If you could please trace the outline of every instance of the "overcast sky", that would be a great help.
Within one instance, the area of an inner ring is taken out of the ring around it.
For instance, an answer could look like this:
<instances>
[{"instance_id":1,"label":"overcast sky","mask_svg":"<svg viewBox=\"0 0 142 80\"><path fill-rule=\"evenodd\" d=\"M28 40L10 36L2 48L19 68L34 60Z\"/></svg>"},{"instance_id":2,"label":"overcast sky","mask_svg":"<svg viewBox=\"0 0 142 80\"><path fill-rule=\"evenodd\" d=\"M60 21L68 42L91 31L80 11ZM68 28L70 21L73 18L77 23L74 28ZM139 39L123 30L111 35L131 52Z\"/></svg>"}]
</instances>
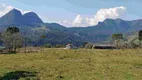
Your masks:
<instances>
[{"instance_id":1,"label":"overcast sky","mask_svg":"<svg viewBox=\"0 0 142 80\"><path fill-rule=\"evenodd\" d=\"M142 19L142 10L141 12L142 5L142 0L0 0L0 16L4 15L6 13L13 8L16 8L20 10L24 13L23 14L30 11L36 12L41 18L44 22L56 22L69 27L72 26L76 26L76 27L80 26L82 27L94 25L97 25L98 22L102 22L103 21L107 18L116 19L116 18L120 18L126 20Z\"/></svg>"}]
</instances>

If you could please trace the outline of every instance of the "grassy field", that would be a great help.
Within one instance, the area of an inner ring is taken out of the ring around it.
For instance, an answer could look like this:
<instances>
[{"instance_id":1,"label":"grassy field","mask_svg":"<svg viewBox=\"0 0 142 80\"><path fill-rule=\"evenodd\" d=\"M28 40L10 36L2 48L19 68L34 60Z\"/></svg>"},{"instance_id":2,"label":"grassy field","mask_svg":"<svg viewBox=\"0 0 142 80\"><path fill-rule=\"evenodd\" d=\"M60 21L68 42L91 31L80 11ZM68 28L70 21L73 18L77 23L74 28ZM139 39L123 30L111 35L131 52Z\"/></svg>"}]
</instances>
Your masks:
<instances>
[{"instance_id":1,"label":"grassy field","mask_svg":"<svg viewBox=\"0 0 142 80\"><path fill-rule=\"evenodd\" d=\"M142 80L142 51L141 49L137 49L117 50L88 50L84 49L72 50L52 49L45 49L44 51L37 53L30 53L26 54L22 53L14 54L0 54L0 80L11 80L7 78L9 78L13 79L28 80Z\"/></svg>"}]
</instances>

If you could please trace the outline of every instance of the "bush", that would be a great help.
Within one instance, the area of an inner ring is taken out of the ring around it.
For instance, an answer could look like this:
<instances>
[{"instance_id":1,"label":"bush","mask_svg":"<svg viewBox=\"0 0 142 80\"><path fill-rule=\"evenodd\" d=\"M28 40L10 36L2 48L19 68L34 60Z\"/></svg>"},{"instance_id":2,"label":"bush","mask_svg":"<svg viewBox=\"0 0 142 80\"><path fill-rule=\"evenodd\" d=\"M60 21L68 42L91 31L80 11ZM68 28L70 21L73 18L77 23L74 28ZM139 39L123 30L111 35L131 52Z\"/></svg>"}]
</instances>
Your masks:
<instances>
[{"instance_id":1,"label":"bush","mask_svg":"<svg viewBox=\"0 0 142 80\"><path fill-rule=\"evenodd\" d=\"M89 43L85 45L85 48L90 49L92 49L93 45L92 43Z\"/></svg>"},{"instance_id":2,"label":"bush","mask_svg":"<svg viewBox=\"0 0 142 80\"><path fill-rule=\"evenodd\" d=\"M45 44L44 47L47 48L52 48L52 45L50 44Z\"/></svg>"},{"instance_id":3,"label":"bush","mask_svg":"<svg viewBox=\"0 0 142 80\"><path fill-rule=\"evenodd\" d=\"M57 44L53 47L56 48L62 48L66 46L58 44Z\"/></svg>"}]
</instances>

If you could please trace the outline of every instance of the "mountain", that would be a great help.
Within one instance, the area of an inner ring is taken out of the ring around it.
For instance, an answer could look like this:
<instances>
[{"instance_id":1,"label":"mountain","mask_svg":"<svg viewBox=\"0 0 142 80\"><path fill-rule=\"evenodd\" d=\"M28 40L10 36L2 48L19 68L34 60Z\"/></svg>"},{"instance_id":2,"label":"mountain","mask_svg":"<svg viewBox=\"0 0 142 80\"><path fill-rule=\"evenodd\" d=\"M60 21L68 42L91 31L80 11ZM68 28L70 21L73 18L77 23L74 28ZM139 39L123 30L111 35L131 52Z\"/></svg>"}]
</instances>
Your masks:
<instances>
[{"instance_id":1,"label":"mountain","mask_svg":"<svg viewBox=\"0 0 142 80\"><path fill-rule=\"evenodd\" d=\"M27 14L22 14L19 10L15 9L12 10L0 18L0 29L1 31L5 29L9 26L15 26L20 28L22 32L27 33L28 36L31 36L28 38L32 38L34 44L35 44L34 41L37 37L37 35L39 36L36 42L44 44L42 39L40 39L40 36L44 34L46 36L45 43L60 44L62 44L73 43L78 45L85 41L92 42L103 42L109 40L112 34L117 33L121 33L125 34L133 32L138 32L136 31L142 30L142 19L137 20L127 21L120 19L107 19L102 22L99 22L98 25L94 26L82 27L76 27L68 28L59 24L55 23L44 23L39 17L36 13L32 12L26 13ZM33 38L34 37L36 38Z\"/></svg>"},{"instance_id":2,"label":"mountain","mask_svg":"<svg viewBox=\"0 0 142 80\"><path fill-rule=\"evenodd\" d=\"M6 27L9 26L20 26L18 27L23 26L37 26L41 24L43 24L43 22L38 16L36 13L32 12L27 13L23 15L22 14L19 10L15 9L12 10L0 18L0 24L1 28L0 26L1 29Z\"/></svg>"},{"instance_id":3,"label":"mountain","mask_svg":"<svg viewBox=\"0 0 142 80\"><path fill-rule=\"evenodd\" d=\"M43 24L43 21L39 18L37 14L33 12L30 12L23 15L23 20L25 21L25 25L30 25L33 24L31 25L39 24Z\"/></svg>"},{"instance_id":4,"label":"mountain","mask_svg":"<svg viewBox=\"0 0 142 80\"><path fill-rule=\"evenodd\" d=\"M142 30L142 19L138 19L138 20L129 21L131 22L130 27L128 30L130 32L132 32Z\"/></svg>"},{"instance_id":5,"label":"mountain","mask_svg":"<svg viewBox=\"0 0 142 80\"><path fill-rule=\"evenodd\" d=\"M15 9L12 10L0 18L0 24L1 26L8 25L19 25L23 23L23 17L20 11L19 11Z\"/></svg>"},{"instance_id":6,"label":"mountain","mask_svg":"<svg viewBox=\"0 0 142 80\"><path fill-rule=\"evenodd\" d=\"M56 30L63 31L68 29L66 27L56 23L45 23L44 25L48 28L52 30Z\"/></svg>"},{"instance_id":7,"label":"mountain","mask_svg":"<svg viewBox=\"0 0 142 80\"><path fill-rule=\"evenodd\" d=\"M81 28L70 28L70 31L72 31L72 33L75 33L82 37L84 40L94 42L101 42L109 40L112 34L119 33L128 34L126 33L137 32L140 30L142 30L142 22L141 18L140 20L127 21L120 19L107 19L102 22L99 22L98 25L94 26L90 26L83 28L79 27Z\"/></svg>"}]
</instances>

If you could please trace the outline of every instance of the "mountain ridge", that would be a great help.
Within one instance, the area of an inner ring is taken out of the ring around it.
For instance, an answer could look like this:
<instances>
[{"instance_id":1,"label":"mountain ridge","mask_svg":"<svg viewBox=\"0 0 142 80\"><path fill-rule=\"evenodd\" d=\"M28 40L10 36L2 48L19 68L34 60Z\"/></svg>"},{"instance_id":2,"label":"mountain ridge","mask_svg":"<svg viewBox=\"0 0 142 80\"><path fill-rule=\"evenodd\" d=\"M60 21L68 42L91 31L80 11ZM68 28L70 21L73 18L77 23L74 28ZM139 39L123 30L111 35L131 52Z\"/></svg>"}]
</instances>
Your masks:
<instances>
[{"instance_id":1,"label":"mountain ridge","mask_svg":"<svg viewBox=\"0 0 142 80\"><path fill-rule=\"evenodd\" d=\"M65 43L63 44L72 43L79 43L79 44L85 41L90 42L100 42L107 41L110 36L115 33L121 33L125 34L129 32L132 32L142 30L142 19L135 20L129 21L124 20L120 19L107 19L102 22L99 22L98 25L94 26L82 27L74 27L68 28L64 26L57 23L44 23L39 17L36 13L32 12L27 13L22 15L22 14L19 10L15 9L12 10L0 18L0 30L4 30L5 29L9 26L14 26L18 27L22 30L25 30L31 34L32 31L30 30L38 30L40 32L44 32L37 29L33 29L36 28L41 27L45 27L46 29L44 33L47 37L47 42L52 43L60 43L58 44Z\"/></svg>"},{"instance_id":2,"label":"mountain ridge","mask_svg":"<svg viewBox=\"0 0 142 80\"><path fill-rule=\"evenodd\" d=\"M43 24L43 21L39 18L37 14L33 12L30 12L23 14L18 10L17 9L13 9L0 18L0 26L2 27L3 25L3 28L7 26L15 26L28 25L37 26L35 25Z\"/></svg>"}]
</instances>

